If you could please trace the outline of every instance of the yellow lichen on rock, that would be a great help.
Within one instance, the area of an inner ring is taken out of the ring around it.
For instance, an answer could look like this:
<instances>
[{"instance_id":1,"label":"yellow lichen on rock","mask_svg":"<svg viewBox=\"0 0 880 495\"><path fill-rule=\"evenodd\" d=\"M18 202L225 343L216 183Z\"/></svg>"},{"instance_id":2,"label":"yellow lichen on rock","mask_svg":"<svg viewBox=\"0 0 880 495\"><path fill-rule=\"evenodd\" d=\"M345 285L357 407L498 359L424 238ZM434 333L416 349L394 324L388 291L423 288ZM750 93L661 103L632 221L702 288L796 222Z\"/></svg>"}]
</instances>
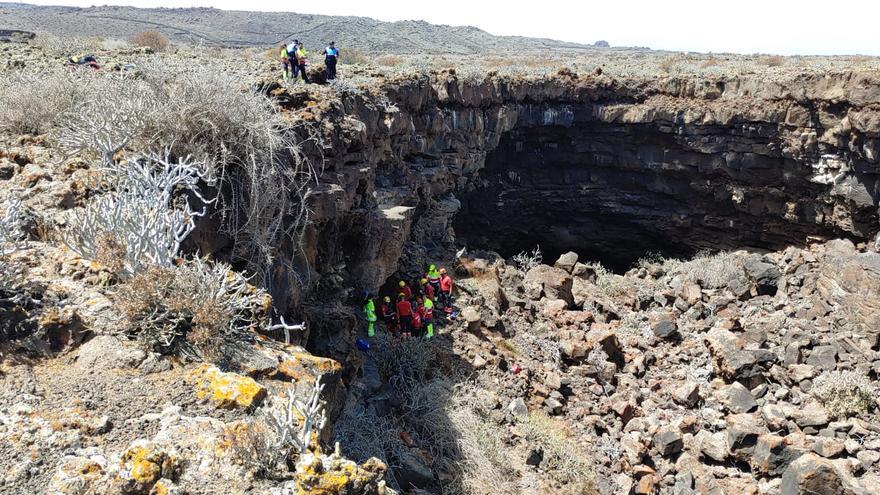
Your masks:
<instances>
[{"instance_id":1,"label":"yellow lichen on rock","mask_svg":"<svg viewBox=\"0 0 880 495\"><path fill-rule=\"evenodd\" d=\"M139 440L133 444L126 450L121 459L121 463L124 473L123 478L133 485L128 491L135 493L152 492L155 486L160 479L173 476L176 464L175 457L169 454L161 448L147 441Z\"/></svg>"},{"instance_id":2,"label":"yellow lichen on rock","mask_svg":"<svg viewBox=\"0 0 880 495\"><path fill-rule=\"evenodd\" d=\"M266 389L252 378L243 376L233 373L222 372L215 367L206 364L197 368L193 373L197 380L197 395L200 400L210 400L216 407L228 409L241 408L249 408L257 405L266 397Z\"/></svg>"},{"instance_id":3,"label":"yellow lichen on rock","mask_svg":"<svg viewBox=\"0 0 880 495\"><path fill-rule=\"evenodd\" d=\"M371 459L360 466L353 462L342 458L336 455L326 457L314 456L301 462L298 466L294 481L298 495L345 495L351 493L361 493L369 486L378 484L382 479L386 470L386 466L376 459Z\"/></svg>"},{"instance_id":4,"label":"yellow lichen on rock","mask_svg":"<svg viewBox=\"0 0 880 495\"><path fill-rule=\"evenodd\" d=\"M312 383L318 378L325 375L337 373L341 371L341 367L340 363L332 359L315 356L305 352L289 352L289 359L285 359L278 364L277 368L277 372L297 383L303 382Z\"/></svg>"}]
</instances>

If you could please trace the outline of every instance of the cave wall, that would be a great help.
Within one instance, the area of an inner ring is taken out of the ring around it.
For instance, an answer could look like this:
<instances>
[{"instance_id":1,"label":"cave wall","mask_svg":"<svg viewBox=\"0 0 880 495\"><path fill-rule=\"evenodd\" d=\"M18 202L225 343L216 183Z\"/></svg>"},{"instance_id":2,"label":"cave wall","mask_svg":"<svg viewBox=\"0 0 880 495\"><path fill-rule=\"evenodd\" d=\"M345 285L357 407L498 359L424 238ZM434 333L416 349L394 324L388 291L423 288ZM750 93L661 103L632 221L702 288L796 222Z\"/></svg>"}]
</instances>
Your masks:
<instances>
[{"instance_id":1,"label":"cave wall","mask_svg":"<svg viewBox=\"0 0 880 495\"><path fill-rule=\"evenodd\" d=\"M759 77L706 80L683 78L629 79L559 76L531 79L488 76L481 81L460 80L451 70L427 76L390 79L374 92L347 90L316 94L293 110L314 121L323 137L323 175L312 199L314 220L306 235L301 256L310 270L307 296L343 290L375 290L396 271L415 274L426 260L442 256L461 234L466 242L506 250L499 238L526 249L540 239L557 248L584 248L607 254L625 248L621 262L643 246L684 252L704 247L774 246L803 243L809 237L845 236L868 241L877 232L877 175L880 170L880 87L873 75L852 74L801 76L782 82Z\"/></svg>"}]
</instances>

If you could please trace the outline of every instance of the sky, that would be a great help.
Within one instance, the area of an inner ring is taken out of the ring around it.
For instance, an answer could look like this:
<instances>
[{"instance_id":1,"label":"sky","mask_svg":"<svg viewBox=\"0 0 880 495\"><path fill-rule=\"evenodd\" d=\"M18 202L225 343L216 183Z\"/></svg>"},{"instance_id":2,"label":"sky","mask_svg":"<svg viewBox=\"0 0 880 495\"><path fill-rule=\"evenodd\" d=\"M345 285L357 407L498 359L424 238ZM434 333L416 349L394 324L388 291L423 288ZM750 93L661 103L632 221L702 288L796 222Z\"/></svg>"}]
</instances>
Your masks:
<instances>
[{"instance_id":1,"label":"sky","mask_svg":"<svg viewBox=\"0 0 880 495\"><path fill-rule=\"evenodd\" d=\"M533 1L442 0L434 3L423 0L334 0L316 1L268 0L243 2L231 0L91 0L24 0L34 4L87 6L108 4L144 7L213 7L232 10L290 11L313 14L365 16L388 21L419 19L438 24L473 25L494 34L541 37L584 43L606 40L614 46L646 46L651 48L682 51L818 55L851 54L880 55L880 0L742 0L722 2L706 0L557 0L551 2Z\"/></svg>"}]
</instances>

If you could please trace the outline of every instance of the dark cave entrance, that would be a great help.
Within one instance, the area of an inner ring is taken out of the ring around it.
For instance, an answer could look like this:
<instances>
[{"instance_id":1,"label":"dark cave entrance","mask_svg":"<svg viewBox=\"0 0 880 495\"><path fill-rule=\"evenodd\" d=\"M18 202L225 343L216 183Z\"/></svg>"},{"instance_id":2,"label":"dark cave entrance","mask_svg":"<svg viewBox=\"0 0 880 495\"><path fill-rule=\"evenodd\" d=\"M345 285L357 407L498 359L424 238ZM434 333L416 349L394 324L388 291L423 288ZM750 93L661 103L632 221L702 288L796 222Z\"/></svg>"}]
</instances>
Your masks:
<instances>
[{"instance_id":1,"label":"dark cave entrance","mask_svg":"<svg viewBox=\"0 0 880 495\"><path fill-rule=\"evenodd\" d=\"M683 136L672 129L662 129L650 124L613 124L593 121L576 123L571 126L538 126L517 128L503 135L497 148L488 155L477 186L461 196L462 206L453 223L459 242L471 248L490 249L506 257L541 246L545 262L552 263L562 253L575 250L582 260L598 261L617 271L625 270L650 253L686 259L703 250L725 250L745 248L779 249L792 244L803 244L808 236L832 234L810 221L821 186L808 181L802 166L778 155L772 131L747 135L733 127L704 127L694 136ZM792 220L791 212L801 216Z\"/></svg>"}]
</instances>

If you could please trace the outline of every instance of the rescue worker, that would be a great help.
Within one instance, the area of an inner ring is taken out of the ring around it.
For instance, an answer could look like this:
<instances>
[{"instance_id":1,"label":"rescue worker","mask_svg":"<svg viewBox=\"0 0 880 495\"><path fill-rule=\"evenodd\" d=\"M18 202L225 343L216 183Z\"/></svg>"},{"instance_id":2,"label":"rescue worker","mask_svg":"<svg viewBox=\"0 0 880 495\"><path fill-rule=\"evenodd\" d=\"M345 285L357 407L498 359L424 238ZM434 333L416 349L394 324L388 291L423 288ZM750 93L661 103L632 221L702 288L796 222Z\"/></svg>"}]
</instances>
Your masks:
<instances>
[{"instance_id":1,"label":"rescue worker","mask_svg":"<svg viewBox=\"0 0 880 495\"><path fill-rule=\"evenodd\" d=\"M430 339L434 336L433 319L433 311L434 305L431 298L426 297L421 299L420 300L420 305L419 309L423 324L427 331L426 338Z\"/></svg>"},{"instance_id":2,"label":"rescue worker","mask_svg":"<svg viewBox=\"0 0 880 495\"><path fill-rule=\"evenodd\" d=\"M412 299L413 295L411 288L407 285L405 281L401 280L398 285L400 289L399 292L404 295L406 300L408 300L408 301Z\"/></svg>"},{"instance_id":3,"label":"rescue worker","mask_svg":"<svg viewBox=\"0 0 880 495\"><path fill-rule=\"evenodd\" d=\"M326 47L324 51L327 81L330 81L336 79L336 67L339 57L339 50L335 46L335 41L331 41L328 47Z\"/></svg>"},{"instance_id":4,"label":"rescue worker","mask_svg":"<svg viewBox=\"0 0 880 495\"><path fill-rule=\"evenodd\" d=\"M299 70L299 65L296 57L296 53L299 47L299 40L294 39L291 43L287 45L288 63L290 67L291 74L290 76L291 80L295 82L297 78Z\"/></svg>"},{"instance_id":5,"label":"rescue worker","mask_svg":"<svg viewBox=\"0 0 880 495\"><path fill-rule=\"evenodd\" d=\"M300 44L296 51L296 58L298 66L298 70L302 79L305 84L308 84L309 82L306 70L307 63L308 53L303 44Z\"/></svg>"},{"instance_id":6,"label":"rescue worker","mask_svg":"<svg viewBox=\"0 0 880 495\"><path fill-rule=\"evenodd\" d=\"M452 301L453 281L447 272L445 268L441 268L439 272L441 276L440 281L440 295L442 303L444 307L444 312L448 314L452 313Z\"/></svg>"},{"instance_id":7,"label":"rescue worker","mask_svg":"<svg viewBox=\"0 0 880 495\"><path fill-rule=\"evenodd\" d=\"M388 295L383 298L383 303L380 307L380 312L382 320L386 327L386 331L391 332L393 331L396 324L397 314L396 316L395 306L391 303L391 299Z\"/></svg>"},{"instance_id":8,"label":"rescue worker","mask_svg":"<svg viewBox=\"0 0 880 495\"><path fill-rule=\"evenodd\" d=\"M287 45L283 44L279 47L279 52L282 69L282 80L287 82L290 78L290 66L289 57L287 49Z\"/></svg>"},{"instance_id":9,"label":"rescue worker","mask_svg":"<svg viewBox=\"0 0 880 495\"><path fill-rule=\"evenodd\" d=\"M404 337L409 337L412 329L413 313L411 303L406 299L405 295L402 293L398 295L398 301L396 305L397 314L401 332Z\"/></svg>"},{"instance_id":10,"label":"rescue worker","mask_svg":"<svg viewBox=\"0 0 880 495\"><path fill-rule=\"evenodd\" d=\"M374 337L375 333L375 323L377 320L375 309L375 305L373 300L368 293L366 293L363 308L364 314L368 322L368 337Z\"/></svg>"},{"instance_id":11,"label":"rescue worker","mask_svg":"<svg viewBox=\"0 0 880 495\"><path fill-rule=\"evenodd\" d=\"M435 290L433 286L429 283L427 279L423 278L421 280L422 292L425 297L434 301L435 297Z\"/></svg>"},{"instance_id":12,"label":"rescue worker","mask_svg":"<svg viewBox=\"0 0 880 495\"><path fill-rule=\"evenodd\" d=\"M419 302L420 297L413 303L412 320L412 335L417 338L422 336L423 321L422 319L421 308Z\"/></svg>"},{"instance_id":13,"label":"rescue worker","mask_svg":"<svg viewBox=\"0 0 880 495\"><path fill-rule=\"evenodd\" d=\"M431 264L428 269L428 271L425 278L426 278L428 282L433 288L435 294L439 294L440 290L440 284L441 274L439 273L435 264Z\"/></svg>"}]
</instances>

